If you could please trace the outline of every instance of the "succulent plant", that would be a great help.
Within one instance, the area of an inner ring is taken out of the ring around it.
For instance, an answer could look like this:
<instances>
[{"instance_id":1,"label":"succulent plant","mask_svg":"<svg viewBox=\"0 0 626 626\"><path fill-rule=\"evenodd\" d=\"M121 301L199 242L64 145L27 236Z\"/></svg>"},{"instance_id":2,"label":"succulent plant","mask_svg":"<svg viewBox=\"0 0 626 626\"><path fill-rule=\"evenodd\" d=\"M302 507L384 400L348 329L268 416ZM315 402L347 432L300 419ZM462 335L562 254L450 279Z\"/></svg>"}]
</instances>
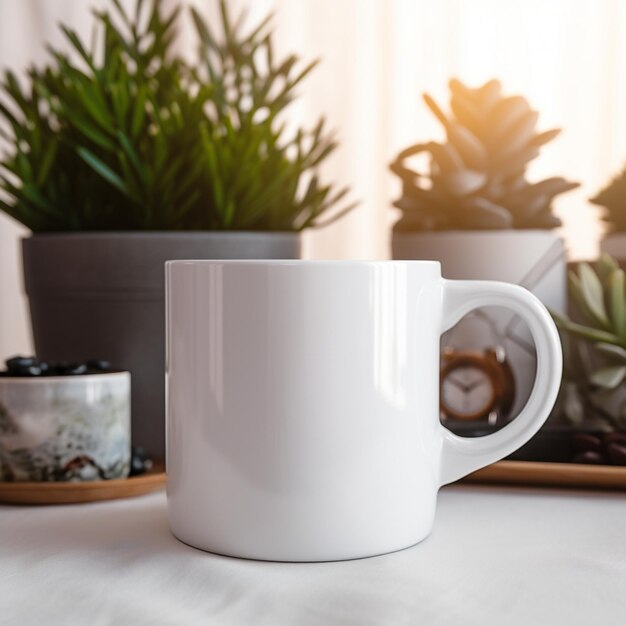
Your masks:
<instances>
[{"instance_id":1,"label":"succulent plant","mask_svg":"<svg viewBox=\"0 0 626 626\"><path fill-rule=\"evenodd\" d=\"M579 263L576 271L569 272L569 292L575 308L574 319L552 313L557 324L573 341L569 342L569 379L563 387L584 400L590 418L596 418L605 421L608 429L626 430L626 274L610 256L602 255L593 268L589 263Z\"/></svg>"},{"instance_id":2,"label":"succulent plant","mask_svg":"<svg viewBox=\"0 0 626 626\"><path fill-rule=\"evenodd\" d=\"M284 113L301 82L316 64L301 65L296 55L281 58L273 53L271 26L268 19L249 27L220 0L221 20L210 26L194 11L193 15L198 41L198 56L190 63L177 55L173 47L181 6L165 13L159 0L136 0L133 13L126 12L119 0L110 0L112 11L95 11L94 37L89 45L73 30L62 26L71 54L50 48L51 60L45 68L29 68L24 81L8 70L0 84L0 134L8 148L0 158L0 209L35 232L105 230L297 230L316 225L348 192L319 181L318 166L337 146L320 121L311 129L286 130Z\"/></svg>"},{"instance_id":3,"label":"succulent plant","mask_svg":"<svg viewBox=\"0 0 626 626\"><path fill-rule=\"evenodd\" d=\"M609 225L612 232L626 232L626 168L619 174L602 190L590 201L605 208L605 212L603 218Z\"/></svg>"},{"instance_id":4,"label":"succulent plant","mask_svg":"<svg viewBox=\"0 0 626 626\"><path fill-rule=\"evenodd\" d=\"M526 179L527 164L538 155L541 147L559 134L559 129L536 132L538 113L532 110L526 99L520 96L503 96L500 81L492 80L478 88L469 88L456 79L450 81L450 115L446 115L433 99L425 93L424 99L428 107L444 127L447 139L445 143L431 142L414 145L400 152L390 167L402 180L402 196L393 204L402 210L402 216L394 229L404 231L467 229L548 229L560 225L560 221L552 212L551 205L554 197L579 185L556 176L533 184ZM430 155L430 168L427 174L410 167L409 160L422 152Z\"/></svg>"}]
</instances>

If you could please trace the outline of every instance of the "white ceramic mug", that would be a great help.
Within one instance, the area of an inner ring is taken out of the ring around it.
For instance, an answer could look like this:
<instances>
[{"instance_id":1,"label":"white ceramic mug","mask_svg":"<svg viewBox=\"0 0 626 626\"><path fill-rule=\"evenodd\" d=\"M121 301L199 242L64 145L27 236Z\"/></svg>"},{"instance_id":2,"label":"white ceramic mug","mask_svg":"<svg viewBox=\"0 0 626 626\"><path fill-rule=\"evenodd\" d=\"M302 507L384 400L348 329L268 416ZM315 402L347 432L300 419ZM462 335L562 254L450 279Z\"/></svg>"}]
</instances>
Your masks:
<instances>
[{"instance_id":1,"label":"white ceramic mug","mask_svg":"<svg viewBox=\"0 0 626 626\"><path fill-rule=\"evenodd\" d=\"M405 548L425 538L432 529L437 491L441 486L508 455L528 440L544 423L556 398L563 366L558 333L545 307L532 294L515 285L493 282L443 280L437 261L214 261L171 261L166 266L167 343L167 462L169 513L172 532L184 542L212 552L254 559L290 561L322 561L366 557ZM481 438L465 438L454 435L439 423L439 336L473 308L492 305L515 308L530 328L538 353L537 376L530 399L518 418L500 431Z\"/></svg>"}]
</instances>

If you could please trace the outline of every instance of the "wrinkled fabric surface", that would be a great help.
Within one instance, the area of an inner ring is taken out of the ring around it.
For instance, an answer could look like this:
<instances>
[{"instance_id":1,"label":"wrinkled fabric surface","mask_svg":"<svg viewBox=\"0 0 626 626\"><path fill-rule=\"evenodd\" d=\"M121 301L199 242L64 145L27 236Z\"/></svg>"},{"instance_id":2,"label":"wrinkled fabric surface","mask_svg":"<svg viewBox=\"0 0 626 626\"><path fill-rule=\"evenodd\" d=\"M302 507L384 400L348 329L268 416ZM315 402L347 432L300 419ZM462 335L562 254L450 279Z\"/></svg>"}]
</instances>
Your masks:
<instances>
[{"instance_id":1,"label":"wrinkled fabric surface","mask_svg":"<svg viewBox=\"0 0 626 626\"><path fill-rule=\"evenodd\" d=\"M107 624L160 625L353 625L357 626L402 625L618 625L626 624L626 498L625 494L454 486L440 492L435 529L430 537L415 547L382 557L336 563L296 564L255 562L211 555L179 543L168 531L164 493L128 500L82 505L43 507L0 507L0 623L6 626Z\"/></svg>"}]
</instances>

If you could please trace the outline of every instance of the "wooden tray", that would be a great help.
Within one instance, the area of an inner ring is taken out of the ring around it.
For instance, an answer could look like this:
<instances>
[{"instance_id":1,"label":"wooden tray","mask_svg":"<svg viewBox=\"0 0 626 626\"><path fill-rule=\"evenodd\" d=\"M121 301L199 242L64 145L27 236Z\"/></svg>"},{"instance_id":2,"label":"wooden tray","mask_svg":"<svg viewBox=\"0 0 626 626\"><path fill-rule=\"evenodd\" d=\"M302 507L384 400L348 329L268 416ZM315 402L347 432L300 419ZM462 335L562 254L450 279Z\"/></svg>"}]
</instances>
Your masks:
<instances>
[{"instance_id":1,"label":"wooden tray","mask_svg":"<svg viewBox=\"0 0 626 626\"><path fill-rule=\"evenodd\" d=\"M538 462L501 461L467 476L460 482L487 484L605 489L626 491L626 467ZM165 486L165 473L162 465L158 465L144 475L126 479L89 482L62 482L38 483L28 482L0 483L0 503L9 504L65 504L100 501L133 497L158 491Z\"/></svg>"},{"instance_id":2,"label":"wooden tray","mask_svg":"<svg viewBox=\"0 0 626 626\"><path fill-rule=\"evenodd\" d=\"M626 490L626 467L564 463L512 461L500 461L465 477L462 482L535 486L606 489L615 490Z\"/></svg>"},{"instance_id":3,"label":"wooden tray","mask_svg":"<svg viewBox=\"0 0 626 626\"><path fill-rule=\"evenodd\" d=\"M7 504L67 504L91 502L133 497L150 493L162 489L165 485L165 476L164 465L154 465L152 470L143 475L122 479L82 482L0 482L0 503Z\"/></svg>"}]
</instances>

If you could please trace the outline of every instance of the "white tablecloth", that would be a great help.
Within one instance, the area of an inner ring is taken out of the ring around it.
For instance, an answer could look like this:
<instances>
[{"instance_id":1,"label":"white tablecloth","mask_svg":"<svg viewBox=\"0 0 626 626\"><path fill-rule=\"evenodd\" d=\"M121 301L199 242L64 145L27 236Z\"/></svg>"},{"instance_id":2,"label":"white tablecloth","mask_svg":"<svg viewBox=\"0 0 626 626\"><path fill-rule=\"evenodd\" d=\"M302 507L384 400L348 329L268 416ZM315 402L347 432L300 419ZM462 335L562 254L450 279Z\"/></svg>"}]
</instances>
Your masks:
<instances>
[{"instance_id":1,"label":"white tablecloth","mask_svg":"<svg viewBox=\"0 0 626 626\"><path fill-rule=\"evenodd\" d=\"M129 500L83 505L46 507L0 507L0 622L3 626L56 625L72 626L202 624L268 626L350 625L555 626L563 625L608 626L626 624L626 496L618 494L454 486L441 491L434 533L425 541L413 548L385 556L349 562L314 564L289 564L254 562L211 555L181 544L168 532L165 496L160 493Z\"/></svg>"}]
</instances>

